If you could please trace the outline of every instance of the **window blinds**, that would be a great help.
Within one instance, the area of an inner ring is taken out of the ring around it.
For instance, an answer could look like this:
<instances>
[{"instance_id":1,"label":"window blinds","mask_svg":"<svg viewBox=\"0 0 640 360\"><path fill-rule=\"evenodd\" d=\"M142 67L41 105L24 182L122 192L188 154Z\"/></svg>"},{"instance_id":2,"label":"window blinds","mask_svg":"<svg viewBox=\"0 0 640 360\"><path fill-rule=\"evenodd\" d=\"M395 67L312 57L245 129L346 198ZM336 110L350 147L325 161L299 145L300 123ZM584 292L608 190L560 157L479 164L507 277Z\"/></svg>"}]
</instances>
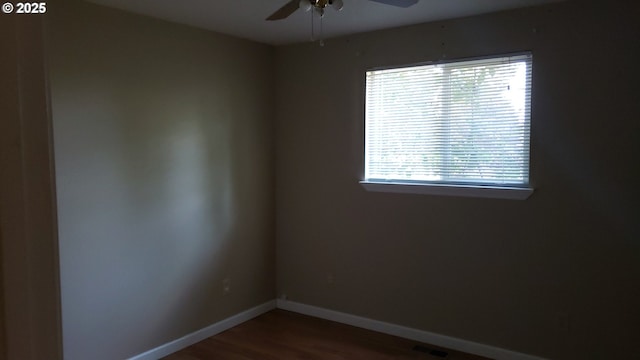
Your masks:
<instances>
[{"instance_id":1,"label":"window blinds","mask_svg":"<svg viewBox=\"0 0 640 360\"><path fill-rule=\"evenodd\" d=\"M531 54L370 71L366 72L365 131L365 181L410 182L513 186L526 186L529 179L530 118L531 88Z\"/></svg>"}]
</instances>

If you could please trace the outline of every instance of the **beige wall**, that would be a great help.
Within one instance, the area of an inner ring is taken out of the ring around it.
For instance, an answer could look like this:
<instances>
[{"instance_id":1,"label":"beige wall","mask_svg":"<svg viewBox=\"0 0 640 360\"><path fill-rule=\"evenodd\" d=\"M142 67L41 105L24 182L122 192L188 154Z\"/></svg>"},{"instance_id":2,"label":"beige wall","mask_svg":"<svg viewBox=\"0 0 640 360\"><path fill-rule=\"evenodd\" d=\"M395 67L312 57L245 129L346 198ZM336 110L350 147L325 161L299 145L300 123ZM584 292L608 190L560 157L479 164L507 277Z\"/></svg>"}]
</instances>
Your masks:
<instances>
[{"instance_id":1,"label":"beige wall","mask_svg":"<svg viewBox=\"0 0 640 360\"><path fill-rule=\"evenodd\" d=\"M64 355L67 360L121 359L142 353L275 297L272 126L272 49L267 46L112 10L83 2L65 2L49 9L49 54L58 202ZM222 296L222 279L231 278L231 294Z\"/></svg>"},{"instance_id":2,"label":"beige wall","mask_svg":"<svg viewBox=\"0 0 640 360\"><path fill-rule=\"evenodd\" d=\"M638 39L637 10L618 2L615 7L575 1L551 6L421 25L330 40L324 48L312 43L277 48L277 172L277 248L278 294L287 294L291 300L554 359L591 359L640 358L638 330L640 295L640 248L637 218L638 191L630 167L637 167L640 108L638 86L631 81L640 78L637 65ZM363 81L366 68L433 60L525 51L533 51L533 86L531 178L536 191L528 201L516 201L365 192L357 183L363 172ZM334 283L328 285L327 274L333 275Z\"/></svg>"}]
</instances>

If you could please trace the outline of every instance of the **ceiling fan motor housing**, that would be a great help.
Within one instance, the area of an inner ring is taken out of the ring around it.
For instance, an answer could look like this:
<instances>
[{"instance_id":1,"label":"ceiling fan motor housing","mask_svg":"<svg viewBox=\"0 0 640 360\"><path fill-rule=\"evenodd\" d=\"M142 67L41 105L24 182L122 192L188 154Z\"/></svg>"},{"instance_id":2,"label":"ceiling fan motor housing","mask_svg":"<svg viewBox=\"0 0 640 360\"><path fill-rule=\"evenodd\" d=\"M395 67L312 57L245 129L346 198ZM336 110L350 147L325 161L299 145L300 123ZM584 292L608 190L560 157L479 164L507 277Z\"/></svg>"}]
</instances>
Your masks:
<instances>
[{"instance_id":1,"label":"ceiling fan motor housing","mask_svg":"<svg viewBox=\"0 0 640 360\"><path fill-rule=\"evenodd\" d=\"M321 10L325 8L329 5L333 6L337 10L341 10L343 6L343 0L300 0L299 7L305 11L309 11L313 6L317 9Z\"/></svg>"},{"instance_id":2,"label":"ceiling fan motor housing","mask_svg":"<svg viewBox=\"0 0 640 360\"><path fill-rule=\"evenodd\" d=\"M314 9L322 16L326 7L330 5L332 7L337 11L343 10L343 0L291 0L267 18L269 21L285 19L299 9L306 11ZM415 4L420 0L368 0L387 5L405 8Z\"/></svg>"}]
</instances>

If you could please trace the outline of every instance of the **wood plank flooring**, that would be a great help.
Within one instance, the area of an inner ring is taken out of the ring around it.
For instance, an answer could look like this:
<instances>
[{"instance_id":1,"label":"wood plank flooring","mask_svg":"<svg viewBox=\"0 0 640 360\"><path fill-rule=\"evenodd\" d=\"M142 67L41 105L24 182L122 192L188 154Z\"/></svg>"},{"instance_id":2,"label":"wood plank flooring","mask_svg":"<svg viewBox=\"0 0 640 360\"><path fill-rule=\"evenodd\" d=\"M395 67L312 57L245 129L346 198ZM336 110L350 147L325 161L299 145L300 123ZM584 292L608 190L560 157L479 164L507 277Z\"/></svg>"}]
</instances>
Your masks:
<instances>
[{"instance_id":1,"label":"wood plank flooring","mask_svg":"<svg viewBox=\"0 0 640 360\"><path fill-rule=\"evenodd\" d=\"M282 310L274 310L166 357L162 360L208 360L212 359L237 360L281 360L294 359L317 360L373 360L406 359L436 360L440 359L453 360L488 360L482 357L448 350L392 336ZM413 349L417 345L422 346L421 352ZM436 351L442 351L446 353L444 357ZM434 350L433 354L428 353Z\"/></svg>"}]
</instances>

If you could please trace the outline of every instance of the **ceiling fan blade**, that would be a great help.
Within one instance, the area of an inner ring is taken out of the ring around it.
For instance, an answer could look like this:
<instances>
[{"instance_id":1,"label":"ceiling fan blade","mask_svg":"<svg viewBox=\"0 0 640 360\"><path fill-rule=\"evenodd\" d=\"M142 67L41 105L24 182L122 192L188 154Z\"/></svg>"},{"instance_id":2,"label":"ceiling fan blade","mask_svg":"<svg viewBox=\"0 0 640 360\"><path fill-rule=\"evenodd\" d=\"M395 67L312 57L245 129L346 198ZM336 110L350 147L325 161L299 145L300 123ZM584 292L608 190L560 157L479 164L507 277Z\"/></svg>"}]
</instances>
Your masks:
<instances>
[{"instance_id":1,"label":"ceiling fan blade","mask_svg":"<svg viewBox=\"0 0 640 360\"><path fill-rule=\"evenodd\" d=\"M388 5L405 8L415 5L419 0L368 0L371 1L376 2Z\"/></svg>"},{"instance_id":2,"label":"ceiling fan blade","mask_svg":"<svg viewBox=\"0 0 640 360\"><path fill-rule=\"evenodd\" d=\"M299 7L299 0L291 0L267 18L266 20L272 21L286 18L295 12Z\"/></svg>"}]
</instances>

